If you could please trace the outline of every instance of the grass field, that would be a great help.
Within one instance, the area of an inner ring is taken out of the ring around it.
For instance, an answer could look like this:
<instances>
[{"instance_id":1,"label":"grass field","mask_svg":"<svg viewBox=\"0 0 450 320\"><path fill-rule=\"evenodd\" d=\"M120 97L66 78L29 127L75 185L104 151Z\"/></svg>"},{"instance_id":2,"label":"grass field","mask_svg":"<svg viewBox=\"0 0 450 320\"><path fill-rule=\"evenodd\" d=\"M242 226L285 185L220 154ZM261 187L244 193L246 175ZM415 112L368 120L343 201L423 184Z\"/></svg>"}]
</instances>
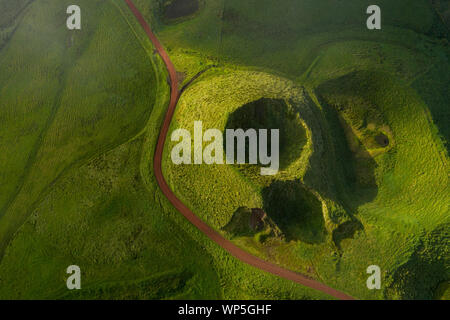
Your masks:
<instances>
[{"instance_id":1,"label":"grass field","mask_svg":"<svg viewBox=\"0 0 450 320\"><path fill-rule=\"evenodd\" d=\"M344 6L327 2L267 2L210 1L204 9L188 21L159 26L159 34L172 53L177 69L193 74L213 60L219 67L206 72L182 95L172 128L192 128L194 120L202 120L205 128L223 128L237 109L261 98L292 99L291 87L298 87L297 99L303 102L298 115L309 137L306 147L300 142L301 157L273 180L260 177L254 168L231 168L220 166L173 166L166 154L165 172L178 196L206 221L220 231L229 223L239 207L263 207L274 221L279 214L285 217L277 223L286 236L284 240L268 237L266 231L242 237L229 234L235 242L257 255L310 275L359 298L432 299L439 285L448 279L449 210L448 161L448 33L428 1L383 3L383 32L369 33L365 28L364 1L353 1ZM382 291L370 291L365 287L366 269L370 264L379 264L384 271ZM289 184L298 183L297 190L307 189L326 208L319 220L311 208L300 194L289 197ZM272 189L281 191L274 203L268 203L264 198ZM200 42L195 38L208 22L210 35L203 35ZM306 212L311 212L301 224L309 234L294 228ZM321 224L327 229L325 240L320 236ZM297 235L297 239L288 236L293 233ZM398 14L407 10L411 14Z\"/></svg>"},{"instance_id":2,"label":"grass field","mask_svg":"<svg viewBox=\"0 0 450 320\"><path fill-rule=\"evenodd\" d=\"M152 47L124 4L113 1L87 1L80 4L87 14L82 17L87 27L72 35L64 28L65 6L59 1L36 1L28 6L16 30L0 52L1 69L8 70L8 76L2 72L1 99L3 150L8 150L1 159L2 195L1 237L2 255L0 270L0 297L4 299L21 298L60 298L64 299L107 298L171 299L178 298L327 298L321 294L250 268L235 260L201 235L174 211L158 189L151 170L153 152L161 122L168 100L168 88L163 64L153 53ZM67 265L79 264L83 274L83 293L68 293L65 284ZM56 56L48 57L42 48L48 48L50 42L55 47L50 51ZM29 57L19 50L26 41L29 46ZM19 92L26 99L17 99Z\"/></svg>"},{"instance_id":3,"label":"grass field","mask_svg":"<svg viewBox=\"0 0 450 320\"><path fill-rule=\"evenodd\" d=\"M202 219L249 252L290 269L300 272L360 299L448 299L450 229L448 163L449 78L448 9L443 1L411 0L395 1L381 0L383 30L370 32L365 28L367 1L298 0L206 0L177 7L179 0L135 0L168 51L184 85L190 83L182 95L170 129L193 128L193 121L202 120L204 128L253 127L282 127L282 164L278 176L260 176L258 166L190 165L175 166L170 160L171 141L166 144L163 166L165 176L178 197ZM254 269L236 260L194 228L172 207L159 190L152 172L154 148L170 94L164 65L123 1L81 0L83 30L69 32L65 27L66 7L73 2L62 0L0 0L0 156L0 298L81 299L330 299L323 294ZM226 227L245 208L263 208L271 220L261 230L236 232ZM65 286L66 268L75 263L82 269L82 291L68 292ZM382 290L368 291L366 268L374 263L382 268ZM252 119L263 104L265 109L258 121Z\"/></svg>"}]
</instances>

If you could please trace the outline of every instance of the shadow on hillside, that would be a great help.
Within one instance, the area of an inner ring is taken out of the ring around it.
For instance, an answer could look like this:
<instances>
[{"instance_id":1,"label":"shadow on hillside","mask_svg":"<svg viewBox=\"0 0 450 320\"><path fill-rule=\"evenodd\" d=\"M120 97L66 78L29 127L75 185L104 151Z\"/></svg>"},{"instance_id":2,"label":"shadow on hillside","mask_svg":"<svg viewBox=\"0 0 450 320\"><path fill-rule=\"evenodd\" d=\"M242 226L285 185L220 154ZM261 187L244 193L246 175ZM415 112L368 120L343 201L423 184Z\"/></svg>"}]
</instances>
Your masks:
<instances>
[{"instance_id":1,"label":"shadow on hillside","mask_svg":"<svg viewBox=\"0 0 450 320\"><path fill-rule=\"evenodd\" d=\"M431 232L423 233L420 237L419 243L412 254L397 268L391 272L391 277L393 281L384 289L385 296L389 299L418 300L428 300L437 298L438 290L440 285L448 280L448 248L450 245L450 223L444 223Z\"/></svg>"},{"instance_id":2,"label":"shadow on hillside","mask_svg":"<svg viewBox=\"0 0 450 320\"><path fill-rule=\"evenodd\" d=\"M298 181L275 181L268 187L264 188L262 192L263 200L263 209L279 228L283 233L287 241L294 240L298 240L311 244L324 242L326 238L326 231L323 216L321 202Z\"/></svg>"},{"instance_id":3,"label":"shadow on hillside","mask_svg":"<svg viewBox=\"0 0 450 320\"><path fill-rule=\"evenodd\" d=\"M197 12L199 9L199 0L174 0L172 1L165 1L162 6L163 6L163 12L165 20L172 20L190 16Z\"/></svg>"}]
</instances>

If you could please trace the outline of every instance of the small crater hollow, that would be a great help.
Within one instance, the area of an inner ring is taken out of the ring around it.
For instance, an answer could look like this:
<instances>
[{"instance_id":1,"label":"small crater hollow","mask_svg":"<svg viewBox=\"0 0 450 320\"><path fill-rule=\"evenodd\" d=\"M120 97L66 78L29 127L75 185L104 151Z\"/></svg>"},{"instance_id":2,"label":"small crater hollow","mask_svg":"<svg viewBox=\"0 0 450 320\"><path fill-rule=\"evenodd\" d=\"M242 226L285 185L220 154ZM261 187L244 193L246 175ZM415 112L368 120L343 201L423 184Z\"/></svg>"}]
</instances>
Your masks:
<instances>
[{"instance_id":1,"label":"small crater hollow","mask_svg":"<svg viewBox=\"0 0 450 320\"><path fill-rule=\"evenodd\" d=\"M245 131L249 129L254 129L258 132L259 129L268 129L268 134L267 149L270 153L272 139L270 133L270 129L279 129L279 143L280 169L284 169L295 160L299 158L304 147L307 141L307 136L306 131L301 122L299 113L290 105L285 100L277 99L261 98L261 99L248 103L237 109L229 116L225 129L242 129ZM249 148L248 141L246 141L246 163L248 163L249 155ZM224 135L224 142L227 140ZM258 155L259 153L259 145L258 147Z\"/></svg>"}]
</instances>

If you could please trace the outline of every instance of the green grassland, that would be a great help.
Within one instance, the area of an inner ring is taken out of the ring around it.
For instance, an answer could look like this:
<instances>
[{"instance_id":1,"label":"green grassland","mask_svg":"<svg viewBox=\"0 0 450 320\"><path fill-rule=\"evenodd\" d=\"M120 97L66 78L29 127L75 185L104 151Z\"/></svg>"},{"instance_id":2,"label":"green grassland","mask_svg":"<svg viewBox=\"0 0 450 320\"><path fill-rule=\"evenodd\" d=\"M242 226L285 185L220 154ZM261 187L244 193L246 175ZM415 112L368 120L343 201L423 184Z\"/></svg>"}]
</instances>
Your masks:
<instances>
[{"instance_id":1,"label":"green grassland","mask_svg":"<svg viewBox=\"0 0 450 320\"><path fill-rule=\"evenodd\" d=\"M261 0L202 0L196 13L169 20L164 11L174 0L134 0L168 50L184 85L189 84L181 98L169 131L182 127L192 130L194 120L202 120L205 128L282 126L282 165L277 176L259 176L259 166L175 165L169 160L173 142L167 141L163 162L164 174L177 196L207 223L246 250L265 259L304 274L360 299L448 299L450 222L448 173L449 72L448 10L443 1L411 0L395 1L381 0L383 29L369 32L365 26L367 1ZM0 298L117 299L330 299L325 295L242 264L209 240L177 213L159 190L152 172L154 149L169 97L165 67L123 1L0 0L0 53L0 285ZM235 225L249 220L238 215L247 208L264 208L270 219L261 230L249 230ZM77 263L82 269L82 291L68 292L65 285L67 266ZM82 9L82 31L68 31L65 27L67 5L78 4ZM368 291L366 268L374 263L382 268L382 290ZM265 108L259 121L252 121L254 112L263 103Z\"/></svg>"},{"instance_id":2,"label":"green grassland","mask_svg":"<svg viewBox=\"0 0 450 320\"><path fill-rule=\"evenodd\" d=\"M196 16L185 21L168 23L157 16L156 2L148 17L159 30L158 34L168 48L178 70L192 76L214 63L217 67L207 71L183 93L171 130L181 127L191 129L195 120L202 120L204 128L224 128L237 110L261 98L280 99L294 105L309 141L305 145L296 131L287 131L297 138L301 155L274 178L262 178L255 167L187 165L174 166L170 160L171 142L166 145L164 171L177 195L195 212L211 225L254 254L307 274L360 298L433 299L449 277L448 247L449 243L448 127L449 59L448 30L441 18L443 13L428 1L379 2L383 15L383 31L369 32L365 27L365 10L369 3L364 1L347 1L345 5L334 1L208 1ZM284 215L277 225L286 234L296 233L297 239L269 237L266 230L240 237L223 230L241 207L264 207L274 221L277 215ZM376 263L383 269L383 289L371 292L365 287L366 267ZM322 203L321 215L317 218L314 200ZM264 197L274 193L279 202L269 203ZM149 6L149 1L140 1L141 7ZM294 229L299 220L303 229ZM379 136L387 140L380 144Z\"/></svg>"}]
</instances>

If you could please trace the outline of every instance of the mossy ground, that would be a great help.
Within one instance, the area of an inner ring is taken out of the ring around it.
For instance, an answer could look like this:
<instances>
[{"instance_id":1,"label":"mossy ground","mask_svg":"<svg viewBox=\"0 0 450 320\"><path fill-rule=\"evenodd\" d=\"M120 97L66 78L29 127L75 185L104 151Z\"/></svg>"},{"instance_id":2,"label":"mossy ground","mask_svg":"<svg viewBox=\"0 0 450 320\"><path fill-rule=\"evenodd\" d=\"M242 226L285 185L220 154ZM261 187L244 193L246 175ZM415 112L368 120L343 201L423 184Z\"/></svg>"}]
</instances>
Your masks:
<instances>
[{"instance_id":1,"label":"mossy ground","mask_svg":"<svg viewBox=\"0 0 450 320\"><path fill-rule=\"evenodd\" d=\"M262 186L268 187L277 180L299 184L298 189L306 188L323 206L320 219L304 228L317 234L301 237L301 230L294 231L297 237L288 241L264 246L254 237L233 238L236 243L265 258L296 270L308 273L330 285L362 298L433 298L438 284L448 278L447 236L444 231L449 226L448 195L448 130L444 123L448 116L448 82L445 77L448 72L449 46L439 15L427 1L414 2L382 3L384 14L383 31L370 33L365 28L365 16L360 14L368 6L362 1L353 1L344 7L330 2L317 3L284 1L280 3L264 2L211 1L205 10L194 19L179 26L158 25L160 36L170 49L178 69L191 68L195 57L200 67L213 61L220 67L208 71L183 94L172 128L190 128L194 120L202 120L209 127L221 129L236 110L263 97L289 100L290 88L297 87L300 104L299 120L303 122L308 140L297 161L273 179L260 177L256 167L225 168L218 166L173 166L166 157L165 172L178 196L206 221L219 230L240 206L264 207ZM369 291L365 286L366 268L371 264L379 264L383 271L383 291ZM291 217L285 200L280 195L277 212L289 221L287 225L295 230L295 223L301 221L301 210ZM433 233L433 254L424 255L419 252L432 250L430 242L423 240ZM413 274L424 268L428 270L421 281L416 281ZM325 230L325 241L310 241L315 237L321 240L321 224ZM320 27L310 17L319 17ZM409 10L410 16L397 14ZM209 11L222 18L213 19ZM202 27L207 22L209 35ZM299 14L310 16L298 19Z\"/></svg>"},{"instance_id":2,"label":"mossy ground","mask_svg":"<svg viewBox=\"0 0 450 320\"><path fill-rule=\"evenodd\" d=\"M202 120L205 127L224 129L235 111L262 98L283 100L294 115L293 121L278 121L286 126L286 162L276 177L260 177L257 166L174 166L170 161L170 142L166 146L163 170L173 190L197 215L220 231L239 207L264 208L285 237L270 237L268 233L235 236L232 240L249 252L312 277L358 298L429 299L448 296L445 286L449 278L448 143L449 60L447 13L437 1L378 1L383 10L383 30L370 33L365 27L367 1L274 1L208 0L190 17L170 22L162 17L160 0L135 0L167 49L178 71L184 73L183 85L201 71L208 70L192 83L182 95L171 128L192 128L194 120ZM155 144L168 99L165 69L142 31L121 1L78 1L83 9L83 31L71 33L64 28L66 1L47 0L23 1L0 0L0 38L0 147L0 247L3 255L0 266L0 298L239 298L306 299L329 298L317 292L246 266L223 251L182 218L158 190L151 169ZM65 268L78 263L83 271L82 293L67 294ZM368 291L365 285L367 265L378 264L383 272L381 291ZM378 142L381 134L388 139L388 144Z\"/></svg>"}]
</instances>

